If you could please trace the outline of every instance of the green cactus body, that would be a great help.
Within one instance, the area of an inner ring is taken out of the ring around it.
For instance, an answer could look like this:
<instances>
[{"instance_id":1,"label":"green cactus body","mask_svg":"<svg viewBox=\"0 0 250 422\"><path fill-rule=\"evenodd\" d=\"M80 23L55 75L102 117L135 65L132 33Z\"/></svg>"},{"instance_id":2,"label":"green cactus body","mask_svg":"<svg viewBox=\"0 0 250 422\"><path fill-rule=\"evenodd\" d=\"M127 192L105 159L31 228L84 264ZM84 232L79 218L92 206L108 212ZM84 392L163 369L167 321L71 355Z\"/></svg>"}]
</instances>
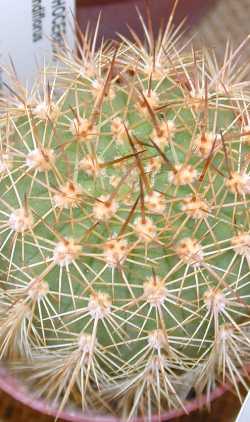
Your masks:
<instances>
[{"instance_id":1,"label":"green cactus body","mask_svg":"<svg viewBox=\"0 0 250 422\"><path fill-rule=\"evenodd\" d=\"M218 383L228 381L236 387L239 380L248 388L241 374L249 358L249 276L250 242L248 205L250 192L249 155L249 103L248 86L241 81L242 69L234 73L234 54L228 52L221 70L214 58L205 51L189 55L176 49L176 39L180 36L169 27L154 45L149 31L145 28L146 44L132 44L124 39L116 51L111 47L95 52L90 49L92 41L88 34L83 39L82 57L76 57L67 50L59 55L65 67L45 72L30 95L16 82L9 95L2 99L1 151L0 160L1 268L0 355L2 360L18 370L20 375L38 394L56 403L60 411L71 402L83 409L118 415L128 420L137 414L150 421L152 414L176 407L185 408L185 400L192 387L198 395L206 390L207 396Z\"/></svg>"}]
</instances>

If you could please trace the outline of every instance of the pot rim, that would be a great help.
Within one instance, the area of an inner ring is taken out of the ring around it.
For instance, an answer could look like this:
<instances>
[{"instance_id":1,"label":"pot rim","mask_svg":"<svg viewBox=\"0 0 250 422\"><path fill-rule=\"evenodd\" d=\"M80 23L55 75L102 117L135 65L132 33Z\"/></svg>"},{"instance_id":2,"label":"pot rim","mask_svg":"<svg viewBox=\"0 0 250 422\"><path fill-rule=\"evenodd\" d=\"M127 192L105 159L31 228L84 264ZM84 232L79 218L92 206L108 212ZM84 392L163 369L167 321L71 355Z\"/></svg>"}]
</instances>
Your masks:
<instances>
[{"instance_id":1,"label":"pot rim","mask_svg":"<svg viewBox=\"0 0 250 422\"><path fill-rule=\"evenodd\" d=\"M121 422L121 419L117 417L94 414L88 414L84 415L74 409L68 409L61 411L58 415L58 409L51 404L45 403L45 401L41 399L33 398L31 393L12 375L9 374L7 368L0 367L0 389L7 393L16 400L38 412L73 422ZM182 409L174 409L163 413L160 417L157 415L153 416L151 420L153 422L166 421L185 415L185 411ZM202 395L201 397L186 401L185 406L188 414L202 407L208 403L206 395ZM229 388L227 385L221 385L211 392L209 403L223 395ZM131 422L142 422L146 420L142 417L134 417Z\"/></svg>"}]
</instances>

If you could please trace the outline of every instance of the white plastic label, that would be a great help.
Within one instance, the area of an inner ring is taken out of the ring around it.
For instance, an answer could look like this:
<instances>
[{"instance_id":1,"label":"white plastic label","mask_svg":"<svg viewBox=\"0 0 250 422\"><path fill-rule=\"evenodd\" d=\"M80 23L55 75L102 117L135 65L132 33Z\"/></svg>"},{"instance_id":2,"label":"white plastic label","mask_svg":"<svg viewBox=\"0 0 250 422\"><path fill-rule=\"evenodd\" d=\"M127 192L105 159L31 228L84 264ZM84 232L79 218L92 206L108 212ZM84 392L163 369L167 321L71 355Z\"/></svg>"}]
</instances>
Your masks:
<instances>
[{"instance_id":1,"label":"white plastic label","mask_svg":"<svg viewBox=\"0 0 250 422\"><path fill-rule=\"evenodd\" d=\"M1 0L0 21L0 63L2 67L10 67L11 60L14 64L18 78L25 83L31 84L36 73L38 66L43 64L44 60L51 61L53 54L53 41L62 42L64 36L68 45L73 48L74 44L74 34L72 28L72 24L73 20L71 15L75 13L75 0Z\"/></svg>"},{"instance_id":2,"label":"white plastic label","mask_svg":"<svg viewBox=\"0 0 250 422\"><path fill-rule=\"evenodd\" d=\"M245 400L242 406L238 416L235 422L249 422L250 420L250 391L247 395Z\"/></svg>"}]
</instances>

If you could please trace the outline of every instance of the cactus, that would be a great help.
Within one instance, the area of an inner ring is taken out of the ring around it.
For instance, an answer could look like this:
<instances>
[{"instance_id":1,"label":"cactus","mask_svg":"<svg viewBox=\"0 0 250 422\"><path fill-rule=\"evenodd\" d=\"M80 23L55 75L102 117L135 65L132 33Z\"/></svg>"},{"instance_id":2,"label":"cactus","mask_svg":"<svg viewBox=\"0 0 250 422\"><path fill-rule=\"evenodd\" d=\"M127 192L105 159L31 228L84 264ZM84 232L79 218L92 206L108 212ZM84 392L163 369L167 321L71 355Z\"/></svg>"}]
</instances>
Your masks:
<instances>
[{"instance_id":1,"label":"cactus","mask_svg":"<svg viewBox=\"0 0 250 422\"><path fill-rule=\"evenodd\" d=\"M187 50L187 45L180 49L181 28L172 28L172 16L164 32L161 28L155 42L149 21L148 25L140 16L146 38L141 41L134 35L134 43L122 38L120 43L103 44L96 50L97 28L93 34L88 30L81 37L77 55L66 47L56 55L62 65L43 69L32 90L28 91L9 73L8 91L1 97L0 208L1 220L0 239L1 278L0 339L0 357L35 393L57 406L59 413L65 406L73 405L83 410L118 416L130 421L138 414L150 422L152 415L174 408L185 408L185 400L192 393L209 395L216 385L227 382L239 393L239 382L247 389L246 367L250 357L249 318L250 295L249 278L250 253L249 210L250 178L249 167L250 111L249 83L243 81L247 68L239 63L240 52L246 41L235 51L227 44L224 62L220 66L214 52Z\"/></svg>"}]
</instances>

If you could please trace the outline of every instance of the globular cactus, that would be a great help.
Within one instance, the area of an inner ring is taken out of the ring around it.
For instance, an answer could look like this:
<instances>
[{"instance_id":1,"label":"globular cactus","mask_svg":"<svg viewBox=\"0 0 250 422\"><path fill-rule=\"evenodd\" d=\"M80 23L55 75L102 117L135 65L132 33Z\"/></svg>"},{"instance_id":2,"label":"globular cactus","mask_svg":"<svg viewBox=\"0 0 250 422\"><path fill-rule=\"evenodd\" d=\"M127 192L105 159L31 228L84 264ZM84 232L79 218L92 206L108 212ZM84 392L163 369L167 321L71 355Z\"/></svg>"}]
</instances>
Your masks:
<instances>
[{"instance_id":1,"label":"globular cactus","mask_svg":"<svg viewBox=\"0 0 250 422\"><path fill-rule=\"evenodd\" d=\"M250 257L249 173L250 111L250 89L244 78L247 68L239 63L241 46L234 52L228 43L224 61L220 67L214 52L180 49L181 31L173 29L171 20L155 41L151 29L140 17L145 30L145 40L125 40L96 48L97 30L81 36L77 55L66 48L58 52L59 66L45 70L30 93L15 80L1 99L0 207L1 221L0 257L1 261L0 352L1 360L19 375L35 394L53 402L60 412L65 406L73 405L87 411L119 416L129 421L138 414L150 422L152 415L174 408L185 408L185 400L191 394L209 394L218 384L227 382L238 390L239 381L247 388L246 369L250 356L249 317L250 295L249 273Z\"/></svg>"}]
</instances>

